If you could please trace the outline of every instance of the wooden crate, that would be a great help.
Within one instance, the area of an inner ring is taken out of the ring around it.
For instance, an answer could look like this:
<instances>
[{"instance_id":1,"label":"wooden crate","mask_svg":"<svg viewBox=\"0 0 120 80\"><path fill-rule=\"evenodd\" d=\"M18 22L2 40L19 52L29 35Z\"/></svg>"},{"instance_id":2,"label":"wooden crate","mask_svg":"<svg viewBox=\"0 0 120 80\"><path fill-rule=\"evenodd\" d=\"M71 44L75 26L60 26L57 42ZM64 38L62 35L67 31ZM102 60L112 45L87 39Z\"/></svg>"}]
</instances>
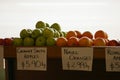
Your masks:
<instances>
[{"instance_id":1,"label":"wooden crate","mask_svg":"<svg viewBox=\"0 0 120 80\"><path fill-rule=\"evenodd\" d=\"M105 67L105 48L103 47L94 47L93 56L94 54L93 66L93 70L91 71L79 71L71 70L73 71L68 70L64 70L62 69L61 52L61 47L47 47L47 53L48 51L47 56L48 54L47 63L47 71L35 71L21 70L17 70L17 66L16 53L16 47L12 46L5 46L4 49L4 55L6 62L6 76L7 76L6 80L77 80L75 79L80 80L120 80L120 73L118 72L106 72Z\"/></svg>"}]
</instances>

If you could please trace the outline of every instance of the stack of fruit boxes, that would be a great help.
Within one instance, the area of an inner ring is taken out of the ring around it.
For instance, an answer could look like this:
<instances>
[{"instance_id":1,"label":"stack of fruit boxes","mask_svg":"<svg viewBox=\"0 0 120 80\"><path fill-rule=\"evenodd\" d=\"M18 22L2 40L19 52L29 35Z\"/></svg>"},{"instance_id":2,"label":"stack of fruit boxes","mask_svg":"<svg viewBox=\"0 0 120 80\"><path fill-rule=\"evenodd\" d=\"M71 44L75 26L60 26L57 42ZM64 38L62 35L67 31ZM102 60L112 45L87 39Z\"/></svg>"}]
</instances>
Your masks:
<instances>
[{"instance_id":1,"label":"stack of fruit boxes","mask_svg":"<svg viewBox=\"0 0 120 80\"><path fill-rule=\"evenodd\" d=\"M61 51L61 47L47 47L47 69L46 71L42 71L26 70L17 70L17 66L16 51L16 47L14 46L5 46L4 49L4 56L6 61L5 65L6 63L6 80L31 80L35 79L36 80L41 80L39 79L44 80L72 80L76 79L81 80L79 79L86 80L96 80L100 79L105 80L118 80L120 79L119 74L120 73L114 72L106 72L105 67L105 47L93 47L94 51L93 49L93 67L92 71L84 71L68 70L63 70L62 68Z\"/></svg>"}]
</instances>

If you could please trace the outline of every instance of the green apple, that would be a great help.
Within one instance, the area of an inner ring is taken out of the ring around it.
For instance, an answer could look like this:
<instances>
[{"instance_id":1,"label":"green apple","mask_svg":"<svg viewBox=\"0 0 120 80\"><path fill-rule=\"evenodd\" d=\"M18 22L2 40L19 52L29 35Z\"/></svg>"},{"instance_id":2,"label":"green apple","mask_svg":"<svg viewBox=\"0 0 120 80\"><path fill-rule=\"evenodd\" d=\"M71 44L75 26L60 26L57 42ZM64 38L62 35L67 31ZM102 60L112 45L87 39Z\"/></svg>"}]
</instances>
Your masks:
<instances>
[{"instance_id":1,"label":"green apple","mask_svg":"<svg viewBox=\"0 0 120 80\"><path fill-rule=\"evenodd\" d=\"M23 39L18 37L14 37L16 38L13 38L13 45L16 46L22 46L23 44Z\"/></svg>"},{"instance_id":2,"label":"green apple","mask_svg":"<svg viewBox=\"0 0 120 80\"><path fill-rule=\"evenodd\" d=\"M51 26L51 28L53 28L57 30L57 31L61 31L61 26L57 23L53 23Z\"/></svg>"},{"instance_id":3,"label":"green apple","mask_svg":"<svg viewBox=\"0 0 120 80\"><path fill-rule=\"evenodd\" d=\"M42 30L40 29L34 29L32 32L31 37L35 39L39 36L43 35L42 34Z\"/></svg>"},{"instance_id":4,"label":"green apple","mask_svg":"<svg viewBox=\"0 0 120 80\"><path fill-rule=\"evenodd\" d=\"M35 46L45 46L46 44L46 38L44 36L41 36L37 37L37 38L35 42Z\"/></svg>"},{"instance_id":5,"label":"green apple","mask_svg":"<svg viewBox=\"0 0 120 80\"><path fill-rule=\"evenodd\" d=\"M23 38L31 36L32 32L32 30L30 29L22 29L20 32L20 37Z\"/></svg>"},{"instance_id":6,"label":"green apple","mask_svg":"<svg viewBox=\"0 0 120 80\"><path fill-rule=\"evenodd\" d=\"M42 21L38 21L36 24L36 28L45 28L46 26L46 24Z\"/></svg>"},{"instance_id":7,"label":"green apple","mask_svg":"<svg viewBox=\"0 0 120 80\"><path fill-rule=\"evenodd\" d=\"M43 32L45 28L38 28Z\"/></svg>"},{"instance_id":8,"label":"green apple","mask_svg":"<svg viewBox=\"0 0 120 80\"><path fill-rule=\"evenodd\" d=\"M52 28L46 27L43 31L43 36L47 38L50 37L54 37L54 30Z\"/></svg>"},{"instance_id":9,"label":"green apple","mask_svg":"<svg viewBox=\"0 0 120 80\"><path fill-rule=\"evenodd\" d=\"M65 37L67 33L68 32L62 31L61 31L63 35L63 37Z\"/></svg>"},{"instance_id":10,"label":"green apple","mask_svg":"<svg viewBox=\"0 0 120 80\"><path fill-rule=\"evenodd\" d=\"M62 31L58 31L60 35L60 37L64 37L64 33L63 35Z\"/></svg>"},{"instance_id":11,"label":"green apple","mask_svg":"<svg viewBox=\"0 0 120 80\"><path fill-rule=\"evenodd\" d=\"M48 23L46 23L46 27L50 27Z\"/></svg>"},{"instance_id":12,"label":"green apple","mask_svg":"<svg viewBox=\"0 0 120 80\"><path fill-rule=\"evenodd\" d=\"M55 29L54 30L54 37L56 38L60 37L60 33Z\"/></svg>"},{"instance_id":13,"label":"green apple","mask_svg":"<svg viewBox=\"0 0 120 80\"><path fill-rule=\"evenodd\" d=\"M49 46L55 46L56 42L56 38L52 37L48 37L46 41L46 45Z\"/></svg>"},{"instance_id":14,"label":"green apple","mask_svg":"<svg viewBox=\"0 0 120 80\"><path fill-rule=\"evenodd\" d=\"M23 46L34 46L34 39L30 37L25 37L23 41Z\"/></svg>"}]
</instances>

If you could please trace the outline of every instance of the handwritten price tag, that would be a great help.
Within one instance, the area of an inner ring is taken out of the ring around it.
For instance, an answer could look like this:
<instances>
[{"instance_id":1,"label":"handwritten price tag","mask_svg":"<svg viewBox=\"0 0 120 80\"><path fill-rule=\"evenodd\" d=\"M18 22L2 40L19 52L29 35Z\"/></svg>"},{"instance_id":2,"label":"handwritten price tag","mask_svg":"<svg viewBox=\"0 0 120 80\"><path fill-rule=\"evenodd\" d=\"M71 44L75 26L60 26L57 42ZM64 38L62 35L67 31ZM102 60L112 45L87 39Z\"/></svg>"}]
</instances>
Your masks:
<instances>
[{"instance_id":1,"label":"handwritten price tag","mask_svg":"<svg viewBox=\"0 0 120 80\"><path fill-rule=\"evenodd\" d=\"M47 59L46 61L47 57L47 49L46 48L34 47L27 48L23 47L19 47L15 50L17 51L17 69L20 70L41 70L45 71L47 66Z\"/></svg>"},{"instance_id":2,"label":"handwritten price tag","mask_svg":"<svg viewBox=\"0 0 120 80\"><path fill-rule=\"evenodd\" d=\"M4 67L3 62L3 46L0 46L0 69L3 69L3 65Z\"/></svg>"},{"instance_id":3,"label":"handwritten price tag","mask_svg":"<svg viewBox=\"0 0 120 80\"><path fill-rule=\"evenodd\" d=\"M62 62L63 70L79 70L88 71L92 71L92 67L93 53L93 48L79 48L75 47L77 48L73 47L68 47L70 48L64 47L66 48L62 48Z\"/></svg>"},{"instance_id":4,"label":"handwritten price tag","mask_svg":"<svg viewBox=\"0 0 120 80\"><path fill-rule=\"evenodd\" d=\"M106 53L105 51L106 57L106 71L116 72L120 72L120 47L109 47L107 48L106 49Z\"/></svg>"}]
</instances>

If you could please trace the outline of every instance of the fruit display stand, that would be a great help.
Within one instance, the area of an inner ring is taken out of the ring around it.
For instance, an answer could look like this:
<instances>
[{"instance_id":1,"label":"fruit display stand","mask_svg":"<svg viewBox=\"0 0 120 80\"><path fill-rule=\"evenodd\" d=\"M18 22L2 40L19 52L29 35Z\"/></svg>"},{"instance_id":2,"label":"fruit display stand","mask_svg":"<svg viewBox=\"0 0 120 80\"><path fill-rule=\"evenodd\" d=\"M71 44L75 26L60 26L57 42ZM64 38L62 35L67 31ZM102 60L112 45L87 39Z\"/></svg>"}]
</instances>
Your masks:
<instances>
[{"instance_id":1,"label":"fruit display stand","mask_svg":"<svg viewBox=\"0 0 120 80\"><path fill-rule=\"evenodd\" d=\"M120 73L118 72L106 72L105 61L105 47L93 47L93 62L92 71L88 71L72 70L63 70L62 68L61 51L61 47L47 47L47 69L46 71L42 71L26 70L17 70L17 66L16 51L16 47L14 46L5 46L4 49L4 55L6 67L6 80L120 80Z\"/></svg>"}]
</instances>

